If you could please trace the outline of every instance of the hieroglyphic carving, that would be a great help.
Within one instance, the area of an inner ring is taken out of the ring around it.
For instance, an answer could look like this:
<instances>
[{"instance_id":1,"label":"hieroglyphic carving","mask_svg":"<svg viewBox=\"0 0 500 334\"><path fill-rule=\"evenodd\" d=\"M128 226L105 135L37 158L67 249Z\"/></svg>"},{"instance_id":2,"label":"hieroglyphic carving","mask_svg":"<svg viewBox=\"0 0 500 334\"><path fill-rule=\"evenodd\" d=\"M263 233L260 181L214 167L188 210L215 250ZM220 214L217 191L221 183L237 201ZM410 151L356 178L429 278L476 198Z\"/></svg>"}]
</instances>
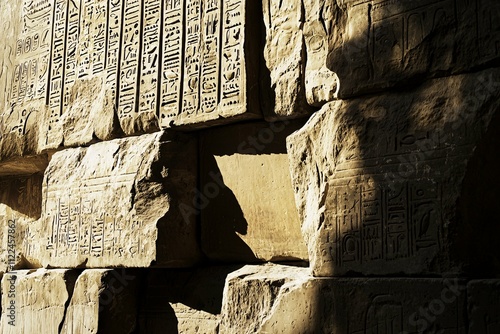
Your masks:
<instances>
[{"instance_id":1,"label":"hieroglyphic carving","mask_svg":"<svg viewBox=\"0 0 500 334\"><path fill-rule=\"evenodd\" d=\"M186 7L185 41L184 69L185 71L184 75L183 90L182 99L183 97L181 112L187 115L195 114L199 109L200 104L199 97L200 80L201 44L201 0L186 0Z\"/></svg>"},{"instance_id":2,"label":"hieroglyphic carving","mask_svg":"<svg viewBox=\"0 0 500 334\"><path fill-rule=\"evenodd\" d=\"M244 8L245 2L240 0L228 0L225 4L223 15L222 38L221 81L221 101L222 107L230 107L244 102L245 93L244 80L245 76L244 49Z\"/></svg>"},{"instance_id":3,"label":"hieroglyphic carving","mask_svg":"<svg viewBox=\"0 0 500 334\"><path fill-rule=\"evenodd\" d=\"M127 120L127 122L133 121L137 108L137 85L139 77L140 48L141 44L141 1L137 0L125 0L124 5L124 11L122 37L122 45L120 65L120 89L118 111L118 115L121 122Z\"/></svg>"},{"instance_id":4,"label":"hieroglyphic carving","mask_svg":"<svg viewBox=\"0 0 500 334\"><path fill-rule=\"evenodd\" d=\"M110 97L110 101L113 101L116 109L118 94L117 86L120 61L121 33L122 0L109 0L108 11L108 39L106 63L106 84Z\"/></svg>"},{"instance_id":5,"label":"hieroglyphic carving","mask_svg":"<svg viewBox=\"0 0 500 334\"><path fill-rule=\"evenodd\" d=\"M16 61L12 86L11 99L11 104L20 104L25 101L46 97L49 61L51 41L51 29L52 23L53 7L51 2L39 0L37 1L24 2L22 11L23 23L21 34L17 42L15 53Z\"/></svg>"},{"instance_id":6,"label":"hieroglyphic carving","mask_svg":"<svg viewBox=\"0 0 500 334\"><path fill-rule=\"evenodd\" d=\"M481 57L485 60L489 60L494 58L500 56L500 3L496 2L476 0L478 11L477 13L479 49Z\"/></svg>"},{"instance_id":7,"label":"hieroglyphic carving","mask_svg":"<svg viewBox=\"0 0 500 334\"><path fill-rule=\"evenodd\" d=\"M67 0L56 0L55 2L52 41L51 68L50 73L50 91L48 104L50 109L50 113L48 122L49 126L46 137L46 145L53 145L57 146L60 144L56 141L59 137L58 132L60 130L61 126L60 118L62 110L61 100L64 89L65 66L64 61L65 55L67 12Z\"/></svg>"},{"instance_id":8,"label":"hieroglyphic carving","mask_svg":"<svg viewBox=\"0 0 500 334\"><path fill-rule=\"evenodd\" d=\"M68 190L68 187L60 186L47 186L44 190L47 194L45 214L48 219L50 235L44 248L50 252L50 256L61 256L76 255L92 257L119 257L128 256L133 257L141 254L140 240L132 241L123 239L126 234L126 229L140 230L142 226L141 220L127 222L127 218L119 214L111 214L102 204L100 200L100 191L111 183L118 189L123 185L133 181L135 174L127 174L117 177L98 177L94 179L82 180L83 186ZM124 246L124 241L127 241L127 247Z\"/></svg>"},{"instance_id":9,"label":"hieroglyphic carving","mask_svg":"<svg viewBox=\"0 0 500 334\"><path fill-rule=\"evenodd\" d=\"M161 88L160 126L168 126L168 120L179 113L181 97L183 77L183 54L184 10L184 3L179 0L164 0L165 4L163 24L163 50Z\"/></svg>"},{"instance_id":10,"label":"hieroglyphic carving","mask_svg":"<svg viewBox=\"0 0 500 334\"><path fill-rule=\"evenodd\" d=\"M221 40L220 42L221 10L219 1L212 0L205 2L203 10L203 19L202 26L203 32L202 54L202 58L200 80L201 113L207 113L213 112L217 107L219 100L219 75Z\"/></svg>"},{"instance_id":11,"label":"hieroglyphic carving","mask_svg":"<svg viewBox=\"0 0 500 334\"><path fill-rule=\"evenodd\" d=\"M77 50L79 45L80 23L80 2L70 1L68 3L68 19L67 28L66 45L65 68L64 94L63 99L63 109L67 108L70 102L71 88L77 77Z\"/></svg>"},{"instance_id":12,"label":"hieroglyphic carving","mask_svg":"<svg viewBox=\"0 0 500 334\"><path fill-rule=\"evenodd\" d=\"M160 52L161 17L160 13L161 5L161 1L155 0L144 0L143 26L142 47L140 80L139 113L151 113L156 114L158 101L157 92L159 84L158 79L159 72L158 71Z\"/></svg>"}]
</instances>

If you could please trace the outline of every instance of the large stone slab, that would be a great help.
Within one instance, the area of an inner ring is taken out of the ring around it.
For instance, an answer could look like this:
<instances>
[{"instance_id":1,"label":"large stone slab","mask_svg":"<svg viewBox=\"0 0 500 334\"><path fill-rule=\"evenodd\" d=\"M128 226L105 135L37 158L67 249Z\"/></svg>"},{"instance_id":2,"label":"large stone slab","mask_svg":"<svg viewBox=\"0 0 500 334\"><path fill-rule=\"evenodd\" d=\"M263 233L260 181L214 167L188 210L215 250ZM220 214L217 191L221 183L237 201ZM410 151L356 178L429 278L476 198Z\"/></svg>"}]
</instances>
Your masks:
<instances>
[{"instance_id":1,"label":"large stone slab","mask_svg":"<svg viewBox=\"0 0 500 334\"><path fill-rule=\"evenodd\" d=\"M68 302L74 286L77 275L77 273L73 271L62 269L46 270L48 269L40 269L35 271L23 270L6 273L2 279L2 305L1 328L2 333L26 334L39 332L42 327L43 333L52 334L57 334L65 316L66 303Z\"/></svg>"},{"instance_id":2,"label":"large stone slab","mask_svg":"<svg viewBox=\"0 0 500 334\"><path fill-rule=\"evenodd\" d=\"M269 83L263 81L262 98L266 120L272 120L296 117L308 115L312 110L307 103L304 79L306 50L302 28L304 17L304 3L299 1L262 0L266 39L264 48L265 66L268 73L262 75L263 79L269 78Z\"/></svg>"},{"instance_id":3,"label":"large stone slab","mask_svg":"<svg viewBox=\"0 0 500 334\"><path fill-rule=\"evenodd\" d=\"M307 260L307 251L300 229L299 217L294 202L294 196L290 178L285 142L285 137L300 127L304 122L285 122L270 123L260 122L209 130L202 133L200 140L200 151L201 185L190 207L182 208L186 217L201 214L202 249L209 259L220 261L266 261Z\"/></svg>"},{"instance_id":4,"label":"large stone slab","mask_svg":"<svg viewBox=\"0 0 500 334\"><path fill-rule=\"evenodd\" d=\"M154 269L149 270L147 277L143 285L139 307L137 333L159 333L163 332L174 333L199 333L214 334L219 333L224 284L228 274L239 268L234 266L214 266L187 270L176 270Z\"/></svg>"},{"instance_id":5,"label":"large stone slab","mask_svg":"<svg viewBox=\"0 0 500 334\"><path fill-rule=\"evenodd\" d=\"M466 281L454 279L368 278L314 278L308 275L308 269L279 266L247 266L228 276L224 294L223 317L220 333L331 333L335 334L378 333L466 333L467 326L466 311Z\"/></svg>"},{"instance_id":6,"label":"large stone slab","mask_svg":"<svg viewBox=\"0 0 500 334\"><path fill-rule=\"evenodd\" d=\"M198 248L196 238L196 224L194 219L184 220L178 208L193 198L196 184L196 143L191 137L158 133L94 144L87 148L67 149L54 154L44 176L42 217L31 230L30 252L25 255L29 261L40 262L43 266L62 267L103 267L112 266L135 267L147 267L153 264L161 266L186 266L198 261Z\"/></svg>"},{"instance_id":7,"label":"large stone slab","mask_svg":"<svg viewBox=\"0 0 500 334\"><path fill-rule=\"evenodd\" d=\"M307 26L312 23L316 32L310 35L314 40L308 50L308 59L315 55L310 52L326 46L328 55L325 59L325 67L334 72L340 82L338 96L345 97L421 80L425 78L463 72L491 63L498 63L500 59L500 27L499 23L500 4L494 0L476 0L472 1L454 0L405 0L401 1L381 0L351 0L340 2L318 0L305 3L305 11L311 13L304 24L304 32L307 41Z\"/></svg>"},{"instance_id":8,"label":"large stone slab","mask_svg":"<svg viewBox=\"0 0 500 334\"><path fill-rule=\"evenodd\" d=\"M137 312L138 282L142 279L137 270L88 269L82 272L76 281L69 305L67 307L63 324L59 333L63 334L82 333L132 333L135 328Z\"/></svg>"},{"instance_id":9,"label":"large stone slab","mask_svg":"<svg viewBox=\"0 0 500 334\"><path fill-rule=\"evenodd\" d=\"M490 275L498 270L499 251L493 236L498 234L495 188L500 182L497 171L500 165L496 151L499 139L496 134L500 125L499 102L500 73L498 69L430 81L410 91L398 92L327 104L299 131L288 138L288 148L294 189L314 275L327 276L355 273L383 275L388 274L442 274L447 272L457 274L468 272L474 275Z\"/></svg>"},{"instance_id":10,"label":"large stone slab","mask_svg":"<svg viewBox=\"0 0 500 334\"><path fill-rule=\"evenodd\" d=\"M490 280L474 280L469 282L467 286L468 298L469 331L470 334L477 334L481 333L488 334L500 332L500 280L496 279L492 279Z\"/></svg>"}]
</instances>

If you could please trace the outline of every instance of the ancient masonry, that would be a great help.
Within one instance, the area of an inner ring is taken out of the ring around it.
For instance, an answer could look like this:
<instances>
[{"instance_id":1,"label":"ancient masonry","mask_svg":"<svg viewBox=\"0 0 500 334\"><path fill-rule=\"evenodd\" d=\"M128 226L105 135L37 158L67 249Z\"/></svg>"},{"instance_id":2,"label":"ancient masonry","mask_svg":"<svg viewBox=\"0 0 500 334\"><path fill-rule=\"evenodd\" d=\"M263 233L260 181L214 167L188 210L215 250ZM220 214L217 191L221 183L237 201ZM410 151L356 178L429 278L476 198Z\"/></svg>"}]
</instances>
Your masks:
<instances>
[{"instance_id":1,"label":"ancient masonry","mask_svg":"<svg viewBox=\"0 0 500 334\"><path fill-rule=\"evenodd\" d=\"M500 222L498 211L500 176L500 2L494 0L58 0L0 0L0 219L1 333L269 333L400 334L405 333L500 334Z\"/></svg>"}]
</instances>

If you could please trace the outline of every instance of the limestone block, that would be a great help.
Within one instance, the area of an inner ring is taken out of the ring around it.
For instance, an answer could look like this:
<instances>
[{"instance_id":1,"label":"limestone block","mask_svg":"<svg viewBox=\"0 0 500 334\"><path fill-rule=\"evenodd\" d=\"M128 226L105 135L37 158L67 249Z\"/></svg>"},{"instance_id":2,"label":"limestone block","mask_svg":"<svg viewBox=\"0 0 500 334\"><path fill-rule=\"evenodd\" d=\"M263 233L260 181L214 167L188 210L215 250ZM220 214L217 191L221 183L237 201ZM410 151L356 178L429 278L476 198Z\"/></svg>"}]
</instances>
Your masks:
<instances>
[{"instance_id":1,"label":"limestone block","mask_svg":"<svg viewBox=\"0 0 500 334\"><path fill-rule=\"evenodd\" d=\"M2 305L1 328L2 333L10 333L21 334L36 333L43 329L43 333L52 334L57 334L64 318L66 305L72 292L77 275L77 273L69 270L61 269L49 270L45 269L37 270L21 270L4 274L2 281Z\"/></svg>"},{"instance_id":2,"label":"limestone block","mask_svg":"<svg viewBox=\"0 0 500 334\"><path fill-rule=\"evenodd\" d=\"M497 271L499 251L493 236L498 234L495 189L500 183L497 171L500 165L496 151L498 146L500 72L497 68L482 72L432 80L410 91L389 93L357 99L334 102L326 105L300 130L288 138L288 149L295 196L314 274L320 276L342 275L352 273L380 275L391 274L435 274L468 272L487 275Z\"/></svg>"},{"instance_id":3,"label":"limestone block","mask_svg":"<svg viewBox=\"0 0 500 334\"><path fill-rule=\"evenodd\" d=\"M332 2L322 0L305 2L306 11L314 11L328 37L328 56L326 60L326 67L335 73L339 80L339 96L343 98L420 80L426 78L461 72L480 67L485 64L498 62L500 58L500 27L499 23L500 3L494 0L476 1L448 0L408 0L398 1L384 0L362 1L353 0Z\"/></svg>"},{"instance_id":4,"label":"limestone block","mask_svg":"<svg viewBox=\"0 0 500 334\"><path fill-rule=\"evenodd\" d=\"M314 278L308 275L308 269L269 265L264 266L247 266L228 276L224 294L223 309L223 319L220 333L330 333L334 334L361 333L466 333L466 286L464 280L452 279L368 278Z\"/></svg>"},{"instance_id":5,"label":"limestone block","mask_svg":"<svg viewBox=\"0 0 500 334\"><path fill-rule=\"evenodd\" d=\"M470 334L477 334L481 333L488 334L500 332L500 307L499 303L500 299L500 280L496 279L492 279L488 280L474 280L469 282L467 286L468 298L469 331Z\"/></svg>"},{"instance_id":6,"label":"limestone block","mask_svg":"<svg viewBox=\"0 0 500 334\"><path fill-rule=\"evenodd\" d=\"M219 332L219 327L224 285L227 275L239 268L234 266L214 266L210 267L184 270L150 269L144 284L145 288L141 292L141 300L139 308L138 325L138 333L198 333L215 334Z\"/></svg>"},{"instance_id":7,"label":"limestone block","mask_svg":"<svg viewBox=\"0 0 500 334\"><path fill-rule=\"evenodd\" d=\"M138 282L140 279L139 272L130 270L92 269L88 269L78 276L70 302L67 308L63 326L60 332L62 334L81 333L132 333L136 325Z\"/></svg>"},{"instance_id":8,"label":"limestone block","mask_svg":"<svg viewBox=\"0 0 500 334\"><path fill-rule=\"evenodd\" d=\"M198 261L195 219L184 220L179 211L179 206L193 198L196 181L196 143L191 137L158 133L98 143L87 148L67 149L54 154L44 176L42 214L37 226L33 228L33 240L29 241L31 251L25 256L39 261L45 266L72 268L77 266L90 268L115 266L130 267L147 267L153 264L160 266L186 266Z\"/></svg>"},{"instance_id":9,"label":"limestone block","mask_svg":"<svg viewBox=\"0 0 500 334\"><path fill-rule=\"evenodd\" d=\"M4 160L10 157L27 155L36 153L38 148L39 121L46 108L45 101L48 91L47 85L50 69L50 52L52 33L53 1L39 0L34 1L24 0L22 1L2 1L0 12L6 16L2 18L2 44L6 43L1 56L2 68L1 80L3 83L0 98L0 160Z\"/></svg>"},{"instance_id":10,"label":"limestone block","mask_svg":"<svg viewBox=\"0 0 500 334\"><path fill-rule=\"evenodd\" d=\"M302 1L293 1L262 0L266 39L264 50L265 63L268 73L263 78L270 77L269 87L271 87L270 96L266 96L267 89L262 89L262 99L266 120L273 120L307 115L312 111L306 100L304 79L306 50L304 44L304 35L302 30L304 6Z\"/></svg>"},{"instance_id":11,"label":"limestone block","mask_svg":"<svg viewBox=\"0 0 500 334\"><path fill-rule=\"evenodd\" d=\"M202 228L202 250L211 260L228 261L307 260L307 249L300 231L299 217L294 202L294 196L291 182L285 143L286 136L300 127L304 122L285 121L272 123L257 122L210 130L203 132L200 139L201 165L201 183L200 188L190 207L183 209L186 216L201 214Z\"/></svg>"},{"instance_id":12,"label":"limestone block","mask_svg":"<svg viewBox=\"0 0 500 334\"><path fill-rule=\"evenodd\" d=\"M29 231L29 226L35 221L40 218L42 199L42 175L39 174L28 177L8 178L0 178L0 273L21 268L24 264L23 256L26 236Z\"/></svg>"},{"instance_id":13,"label":"limestone block","mask_svg":"<svg viewBox=\"0 0 500 334\"><path fill-rule=\"evenodd\" d=\"M168 2L164 13L168 23L164 26L163 54L161 71L159 124L162 128L180 126L205 127L209 124L219 124L238 119L261 118L260 105L258 101L259 75L261 20L260 1L244 0L221 0L205 2L198 0L185 0L176 2ZM185 15L184 25L182 19Z\"/></svg>"},{"instance_id":14,"label":"limestone block","mask_svg":"<svg viewBox=\"0 0 500 334\"><path fill-rule=\"evenodd\" d=\"M274 304L280 293L287 290L286 286L293 284L297 284L308 280L310 271L308 268L292 267L265 264L260 266L246 266L238 270L233 272L227 276L222 303L222 318L220 330L220 334L239 333L246 334L262 332L260 328L265 319L269 317L273 311ZM303 308L293 310L295 316L307 311ZM297 331L293 331L290 333L297 333ZM271 334L276 331L270 331Z\"/></svg>"}]
</instances>

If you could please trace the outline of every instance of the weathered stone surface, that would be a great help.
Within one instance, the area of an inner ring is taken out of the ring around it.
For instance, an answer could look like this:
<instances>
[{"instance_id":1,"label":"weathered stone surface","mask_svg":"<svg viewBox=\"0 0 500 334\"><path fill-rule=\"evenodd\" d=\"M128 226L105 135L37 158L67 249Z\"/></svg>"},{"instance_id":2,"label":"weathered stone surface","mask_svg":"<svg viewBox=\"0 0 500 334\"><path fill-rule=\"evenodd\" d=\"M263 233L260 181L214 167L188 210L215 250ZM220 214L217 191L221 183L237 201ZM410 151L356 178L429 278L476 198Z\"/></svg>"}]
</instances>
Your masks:
<instances>
[{"instance_id":1,"label":"weathered stone surface","mask_svg":"<svg viewBox=\"0 0 500 334\"><path fill-rule=\"evenodd\" d=\"M306 56L302 30L304 6L302 1L292 1L262 0L263 13L266 30L266 42L264 48L264 54L268 75L262 75L263 79L270 75L271 96L266 96L267 89L262 89L262 99L266 120L273 120L307 115L312 111L306 101L304 77Z\"/></svg>"},{"instance_id":2,"label":"weathered stone surface","mask_svg":"<svg viewBox=\"0 0 500 334\"><path fill-rule=\"evenodd\" d=\"M42 218L31 230L30 252L25 256L32 261L40 261L43 265L70 268L79 266L92 267L120 266L129 267L147 267L153 263L162 266L185 266L197 261L198 255L196 236L196 224L194 219L184 221L177 207L193 199L196 182L196 142L190 137L168 135L161 132L153 134L98 143L87 148L69 149L54 154L44 176Z\"/></svg>"},{"instance_id":3,"label":"weathered stone surface","mask_svg":"<svg viewBox=\"0 0 500 334\"><path fill-rule=\"evenodd\" d=\"M138 271L125 270L97 269L88 269L78 276L71 299L66 311L64 322L60 334L85 333L132 333L136 324L138 282L140 278Z\"/></svg>"},{"instance_id":4,"label":"weathered stone surface","mask_svg":"<svg viewBox=\"0 0 500 334\"><path fill-rule=\"evenodd\" d=\"M11 270L21 268L24 264L23 257L27 227L36 220L40 218L42 198L42 175L38 174L29 177L5 178L0 179L0 251L0 274Z\"/></svg>"},{"instance_id":5,"label":"weathered stone surface","mask_svg":"<svg viewBox=\"0 0 500 334\"><path fill-rule=\"evenodd\" d=\"M66 305L72 292L77 275L77 273L68 270L60 269L49 270L45 269L40 269L35 271L23 270L6 273L2 279L2 305L1 328L2 333L26 334L40 332L41 327L44 333L52 333L57 334L64 318Z\"/></svg>"},{"instance_id":6,"label":"weathered stone surface","mask_svg":"<svg viewBox=\"0 0 500 334\"><path fill-rule=\"evenodd\" d=\"M496 279L497 280L474 280L469 282L467 286L468 298L469 332L471 334L490 334L500 332L500 280Z\"/></svg>"},{"instance_id":7,"label":"weathered stone surface","mask_svg":"<svg viewBox=\"0 0 500 334\"><path fill-rule=\"evenodd\" d=\"M336 73L339 80L339 97L358 95L363 92L377 90L425 78L466 71L488 63L498 63L500 59L500 27L499 22L500 4L494 0L474 1L452 0L409 0L399 1L381 0L365 1L353 0L332 2L321 0L304 3L306 13L312 11L321 25L317 25L318 31L317 35L328 37L328 56L325 67Z\"/></svg>"},{"instance_id":8,"label":"weathered stone surface","mask_svg":"<svg viewBox=\"0 0 500 334\"><path fill-rule=\"evenodd\" d=\"M141 293L141 299L138 320L138 333L204 333L211 334L219 332L219 327L224 285L227 275L239 268L232 266L214 266L210 267L188 270L166 270L154 269L150 270Z\"/></svg>"},{"instance_id":9,"label":"weathered stone surface","mask_svg":"<svg viewBox=\"0 0 500 334\"><path fill-rule=\"evenodd\" d=\"M270 265L265 266L247 266L228 276L224 296L221 333L331 333L335 334L360 333L466 333L466 291L465 281L454 279L360 278L315 278L308 276L308 269Z\"/></svg>"},{"instance_id":10,"label":"weathered stone surface","mask_svg":"<svg viewBox=\"0 0 500 334\"><path fill-rule=\"evenodd\" d=\"M320 276L342 275L349 273L376 274L433 274L470 272L476 275L492 273L498 264L499 251L492 235L498 235L495 188L500 182L497 170L500 166L496 152L498 144L500 77L498 68L482 72L433 80L411 91L390 93L353 100L336 102L325 105L302 129L288 138L288 148L296 200L314 274Z\"/></svg>"},{"instance_id":11,"label":"weathered stone surface","mask_svg":"<svg viewBox=\"0 0 500 334\"><path fill-rule=\"evenodd\" d=\"M186 217L200 213L202 224L202 250L212 260L230 261L307 260L307 250L301 233L297 210L294 204L294 196L290 178L285 142L286 136L300 127L304 122L285 122L270 123L258 122L205 131L200 137L201 167L201 183L200 188L190 207L182 209Z\"/></svg>"}]
</instances>

